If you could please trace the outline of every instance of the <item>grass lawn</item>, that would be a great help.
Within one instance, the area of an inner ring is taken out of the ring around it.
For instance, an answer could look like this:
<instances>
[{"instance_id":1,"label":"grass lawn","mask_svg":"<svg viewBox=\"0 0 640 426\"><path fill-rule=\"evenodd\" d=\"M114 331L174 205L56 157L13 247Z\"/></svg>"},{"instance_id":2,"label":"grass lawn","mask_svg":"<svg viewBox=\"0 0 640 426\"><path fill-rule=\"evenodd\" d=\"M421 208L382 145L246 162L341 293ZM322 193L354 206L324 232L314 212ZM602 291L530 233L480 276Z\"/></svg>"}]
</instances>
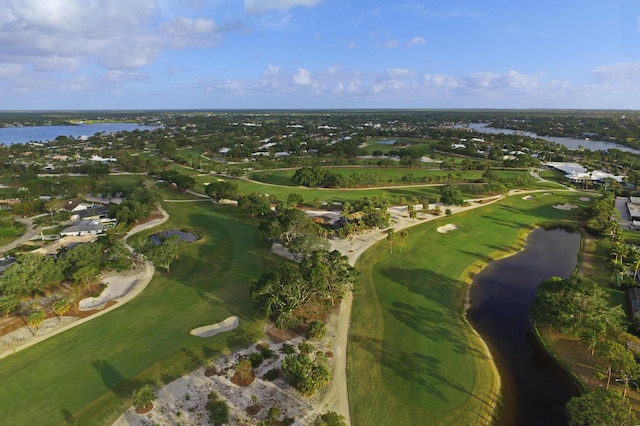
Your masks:
<instances>
[{"instance_id":1,"label":"grass lawn","mask_svg":"<svg viewBox=\"0 0 640 426\"><path fill-rule=\"evenodd\" d=\"M483 171L475 170L468 170L464 171L456 170L439 170L437 163L432 170L419 167L414 168L400 167L368 167L364 166L338 167L323 167L327 170L337 174L348 176L355 174L363 176L369 176L375 178L379 185L390 184L403 184L402 178L411 175L413 183L426 182L425 178L430 179L429 183L444 183L448 180L449 176L455 181L474 181L482 177ZM287 169L289 170L267 170L257 171L250 174L251 179L267 183L288 186L296 186L291 182L291 178L297 170ZM528 175L528 170L495 170L496 175L505 179Z\"/></svg>"},{"instance_id":2,"label":"grass lawn","mask_svg":"<svg viewBox=\"0 0 640 426\"><path fill-rule=\"evenodd\" d=\"M13 216L11 216L4 214L0 214L0 245L4 245L9 243L13 241L24 233L26 229L25 225L15 221Z\"/></svg>"},{"instance_id":3,"label":"grass lawn","mask_svg":"<svg viewBox=\"0 0 640 426\"><path fill-rule=\"evenodd\" d=\"M496 373L481 342L463 316L463 305L472 273L485 263L510 251L527 231L544 222L570 222L576 220L577 210L567 211L551 208L555 204L569 203L583 205L579 201L580 193L562 193L525 200L515 195L497 204L411 228L402 254L397 241L391 255L388 241L383 241L365 253L356 266L362 273L354 298L348 350L348 380L352 422L356 425L474 424L489 423L492 404L496 401ZM446 223L458 224L459 229L446 234L436 233L436 228Z\"/></svg>"},{"instance_id":4,"label":"grass lawn","mask_svg":"<svg viewBox=\"0 0 640 426\"><path fill-rule=\"evenodd\" d=\"M312 205L312 201L316 198L321 201L352 201L364 197L376 197L389 200L392 204L397 203L400 197L405 197L407 200L414 196L419 200L425 197L433 201L439 196L439 187L429 186L422 186L385 189L336 189L308 188L300 186L292 187L285 187L237 179L233 180L238 183L238 189L240 193L249 194L253 192L269 194L276 196L278 200L286 200L289 193L299 193L303 197L305 205ZM198 183L195 190L204 193L204 183L208 182L212 182L218 179L226 179L222 176L198 176L196 179Z\"/></svg>"},{"instance_id":5,"label":"grass lawn","mask_svg":"<svg viewBox=\"0 0 640 426\"><path fill-rule=\"evenodd\" d=\"M165 203L164 207L172 217L160 228L187 227L192 229L202 238L185 246L179 259L174 262L170 274L157 271L153 280L141 295L118 309L0 361L2 423L14 425L57 424L110 424L131 405L130 393L142 384L150 382L160 386L234 348L246 345L261 335L263 322L254 316L248 289L250 283L275 261L256 232L254 224L235 216L235 208L204 203L189 203L188 208L183 204ZM240 326L236 331L205 339L189 336L191 328L220 321L232 315L240 316Z\"/></svg>"}]
</instances>

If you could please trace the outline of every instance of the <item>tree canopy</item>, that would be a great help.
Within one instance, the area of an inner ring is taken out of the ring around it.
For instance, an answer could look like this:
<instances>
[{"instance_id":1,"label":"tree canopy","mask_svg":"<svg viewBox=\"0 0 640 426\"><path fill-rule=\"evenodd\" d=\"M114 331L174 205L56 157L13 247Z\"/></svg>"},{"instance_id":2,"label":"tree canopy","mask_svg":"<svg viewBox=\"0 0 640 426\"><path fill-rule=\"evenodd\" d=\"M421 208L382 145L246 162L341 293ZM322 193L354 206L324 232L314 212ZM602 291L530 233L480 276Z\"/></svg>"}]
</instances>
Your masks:
<instances>
[{"instance_id":1,"label":"tree canopy","mask_svg":"<svg viewBox=\"0 0 640 426\"><path fill-rule=\"evenodd\" d=\"M569 424L573 426L594 426L617 425L633 425L637 423L637 418L631 409L631 405L629 399L623 398L620 392L613 390L597 389L578 397L573 397L567 404L567 412L569 419Z\"/></svg>"}]
</instances>

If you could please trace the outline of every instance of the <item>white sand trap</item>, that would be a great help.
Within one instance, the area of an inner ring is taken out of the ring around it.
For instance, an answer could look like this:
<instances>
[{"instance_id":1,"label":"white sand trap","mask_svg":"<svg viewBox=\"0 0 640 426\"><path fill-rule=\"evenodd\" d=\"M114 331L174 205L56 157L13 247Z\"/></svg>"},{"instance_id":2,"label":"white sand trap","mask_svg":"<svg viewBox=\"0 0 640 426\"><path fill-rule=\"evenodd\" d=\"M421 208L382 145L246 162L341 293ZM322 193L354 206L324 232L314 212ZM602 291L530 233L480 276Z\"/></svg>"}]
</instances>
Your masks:
<instances>
[{"instance_id":1,"label":"white sand trap","mask_svg":"<svg viewBox=\"0 0 640 426\"><path fill-rule=\"evenodd\" d=\"M580 200L581 201L587 202L591 200L590 199L589 197L581 197Z\"/></svg>"},{"instance_id":2,"label":"white sand trap","mask_svg":"<svg viewBox=\"0 0 640 426\"><path fill-rule=\"evenodd\" d=\"M522 197L523 200L531 200L535 198L533 195L530 195Z\"/></svg>"},{"instance_id":3,"label":"white sand trap","mask_svg":"<svg viewBox=\"0 0 640 426\"><path fill-rule=\"evenodd\" d=\"M190 331L190 334L194 336L206 338L207 337L212 337L218 334L229 331L233 330L238 327L239 323L239 319L236 315L228 318L221 322L215 324L199 327L194 329Z\"/></svg>"},{"instance_id":4,"label":"white sand trap","mask_svg":"<svg viewBox=\"0 0 640 426\"><path fill-rule=\"evenodd\" d=\"M578 208L578 206L570 204L563 204L561 205L554 205L553 208L561 210L571 210L575 208Z\"/></svg>"},{"instance_id":5,"label":"white sand trap","mask_svg":"<svg viewBox=\"0 0 640 426\"><path fill-rule=\"evenodd\" d=\"M553 193L551 192L545 192L542 194L548 196L549 195L553 195Z\"/></svg>"},{"instance_id":6,"label":"white sand trap","mask_svg":"<svg viewBox=\"0 0 640 426\"><path fill-rule=\"evenodd\" d=\"M442 233L446 233L458 229L458 225L452 224L446 224L448 225L441 226L437 228L437 232Z\"/></svg>"}]
</instances>

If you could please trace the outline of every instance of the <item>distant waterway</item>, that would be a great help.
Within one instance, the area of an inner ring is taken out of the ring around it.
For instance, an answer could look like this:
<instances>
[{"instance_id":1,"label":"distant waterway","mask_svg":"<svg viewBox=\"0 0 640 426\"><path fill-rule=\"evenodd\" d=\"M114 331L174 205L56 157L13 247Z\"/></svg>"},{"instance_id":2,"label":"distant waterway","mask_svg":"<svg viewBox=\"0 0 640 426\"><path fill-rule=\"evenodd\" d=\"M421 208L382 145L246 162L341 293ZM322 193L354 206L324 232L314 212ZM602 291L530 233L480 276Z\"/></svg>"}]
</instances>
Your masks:
<instances>
[{"instance_id":1,"label":"distant waterway","mask_svg":"<svg viewBox=\"0 0 640 426\"><path fill-rule=\"evenodd\" d=\"M507 258L491 263L474 279L469 295L471 304L466 316L489 346L501 376L502 384L503 406L497 426L524 425L566 426L568 422L564 409L566 402L573 396L578 395L577 390L566 375L538 345L533 336L530 326L529 307L535 299L537 288L541 282L553 276L566 278L571 276L577 263L577 255L580 244L580 235L562 230L551 230L537 229L531 233L527 239L525 250Z\"/></svg>"},{"instance_id":2,"label":"distant waterway","mask_svg":"<svg viewBox=\"0 0 640 426\"><path fill-rule=\"evenodd\" d=\"M488 127L487 123L471 123L465 126L480 133L491 134L498 134L521 135L545 140L559 144L573 150L577 150L581 147L594 151L599 150L618 149L622 151L640 154L639 150L624 146L613 142L584 139L561 137L541 136L534 133L523 131L508 129L503 129Z\"/></svg>"},{"instance_id":3,"label":"distant waterway","mask_svg":"<svg viewBox=\"0 0 640 426\"><path fill-rule=\"evenodd\" d=\"M130 123L96 123L94 124L60 126L36 126L14 127L0 128L0 144L9 145L17 143L40 142L52 141L59 136L70 136L76 139L83 136L92 136L98 133L113 133L122 131L145 130L153 130L159 128L156 126L147 126Z\"/></svg>"}]
</instances>

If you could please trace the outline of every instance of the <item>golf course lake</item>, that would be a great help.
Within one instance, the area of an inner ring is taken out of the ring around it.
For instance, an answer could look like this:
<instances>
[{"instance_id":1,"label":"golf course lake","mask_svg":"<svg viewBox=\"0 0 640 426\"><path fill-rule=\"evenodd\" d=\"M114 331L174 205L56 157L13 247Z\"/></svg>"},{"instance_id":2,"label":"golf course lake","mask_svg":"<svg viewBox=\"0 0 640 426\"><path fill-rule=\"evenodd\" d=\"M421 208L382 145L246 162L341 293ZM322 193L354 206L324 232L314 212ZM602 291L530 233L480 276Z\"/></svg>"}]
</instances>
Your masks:
<instances>
[{"instance_id":1,"label":"golf course lake","mask_svg":"<svg viewBox=\"0 0 640 426\"><path fill-rule=\"evenodd\" d=\"M530 325L529 306L535 299L537 288L541 282L553 276L566 278L571 276L577 263L577 255L580 245L580 235L562 230L545 230L540 228L535 230L528 236L524 250L512 256L492 263L477 275L470 290L471 305L466 315L470 322L488 344L499 370L502 382L503 407L497 425L566 425L568 421L564 411L565 403L573 396L578 395L578 391L565 374L538 345L533 336Z\"/></svg>"}]
</instances>

